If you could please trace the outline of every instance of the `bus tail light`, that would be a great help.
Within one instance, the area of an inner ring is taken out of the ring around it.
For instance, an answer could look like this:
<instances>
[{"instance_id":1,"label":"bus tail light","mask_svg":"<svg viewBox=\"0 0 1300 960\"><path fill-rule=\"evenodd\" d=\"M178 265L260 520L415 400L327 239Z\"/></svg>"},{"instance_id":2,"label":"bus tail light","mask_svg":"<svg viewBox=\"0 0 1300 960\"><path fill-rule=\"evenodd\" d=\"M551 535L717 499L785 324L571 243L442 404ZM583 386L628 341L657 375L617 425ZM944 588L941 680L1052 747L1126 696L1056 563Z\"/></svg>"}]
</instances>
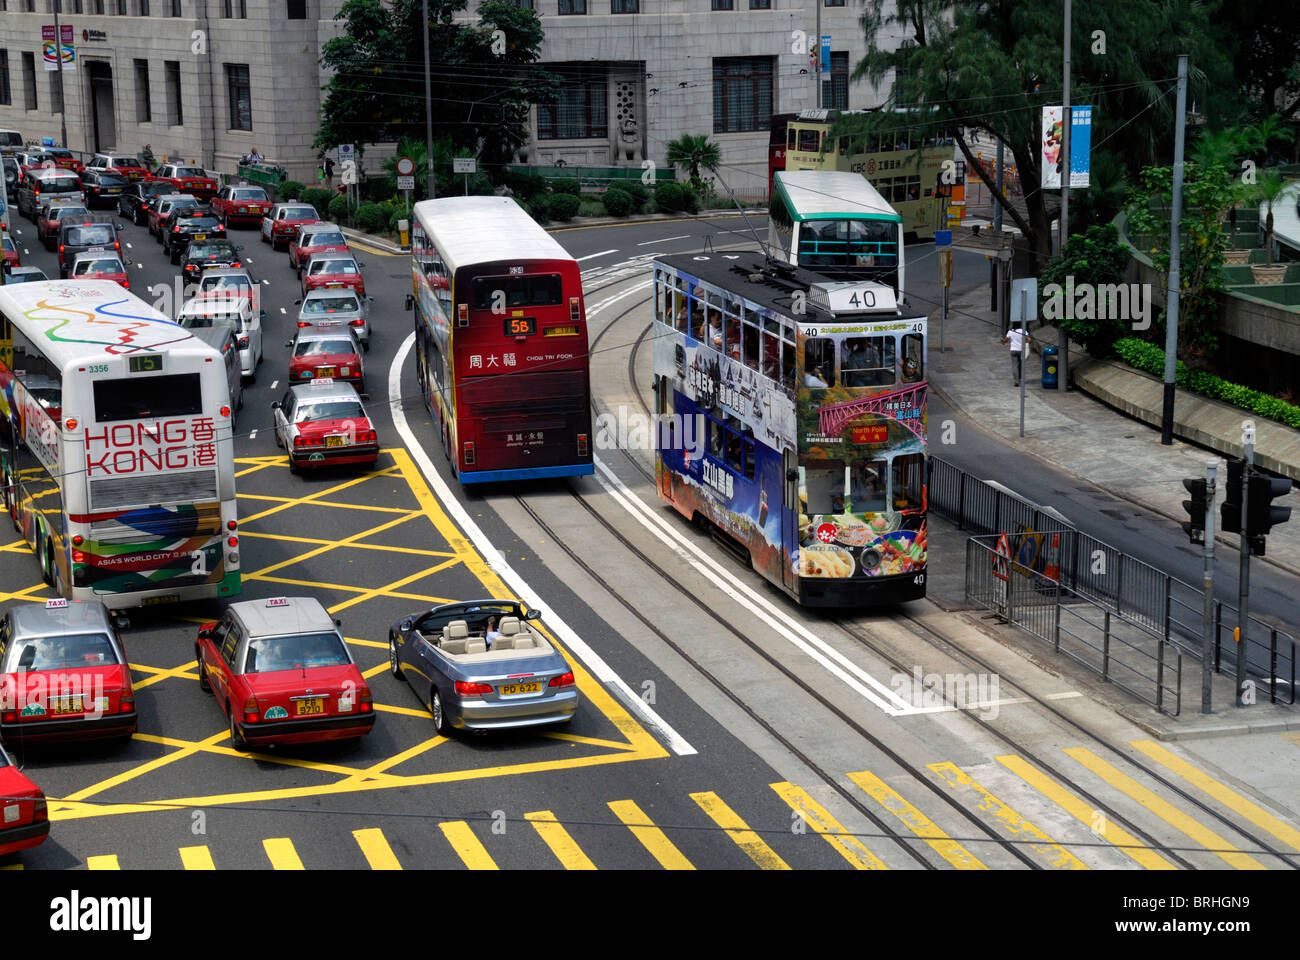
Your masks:
<instances>
[{"instance_id":1,"label":"bus tail light","mask_svg":"<svg viewBox=\"0 0 1300 960\"><path fill-rule=\"evenodd\" d=\"M570 308L570 319L575 322L579 321L581 314L580 315L579 298L577 297L571 297L569 302Z\"/></svg>"},{"instance_id":2,"label":"bus tail light","mask_svg":"<svg viewBox=\"0 0 1300 960\"><path fill-rule=\"evenodd\" d=\"M458 317L458 326L464 327L468 325L469 320L468 311L468 305L463 303L458 305L457 313Z\"/></svg>"},{"instance_id":3,"label":"bus tail light","mask_svg":"<svg viewBox=\"0 0 1300 960\"><path fill-rule=\"evenodd\" d=\"M74 550L72 553L72 559L74 563L86 563L86 556L84 552L79 550Z\"/></svg>"},{"instance_id":4,"label":"bus tail light","mask_svg":"<svg viewBox=\"0 0 1300 960\"><path fill-rule=\"evenodd\" d=\"M465 464L469 465L475 463L475 459L474 442L465 442L463 445L463 456Z\"/></svg>"},{"instance_id":5,"label":"bus tail light","mask_svg":"<svg viewBox=\"0 0 1300 960\"><path fill-rule=\"evenodd\" d=\"M222 406L220 409L220 413L222 417L229 417L231 413L229 406Z\"/></svg>"},{"instance_id":6,"label":"bus tail light","mask_svg":"<svg viewBox=\"0 0 1300 960\"><path fill-rule=\"evenodd\" d=\"M579 434L577 437L577 448L578 456L585 457L588 455L588 434Z\"/></svg>"},{"instance_id":7,"label":"bus tail light","mask_svg":"<svg viewBox=\"0 0 1300 960\"><path fill-rule=\"evenodd\" d=\"M233 519L227 522L227 528L232 531L237 529L237 521Z\"/></svg>"}]
</instances>

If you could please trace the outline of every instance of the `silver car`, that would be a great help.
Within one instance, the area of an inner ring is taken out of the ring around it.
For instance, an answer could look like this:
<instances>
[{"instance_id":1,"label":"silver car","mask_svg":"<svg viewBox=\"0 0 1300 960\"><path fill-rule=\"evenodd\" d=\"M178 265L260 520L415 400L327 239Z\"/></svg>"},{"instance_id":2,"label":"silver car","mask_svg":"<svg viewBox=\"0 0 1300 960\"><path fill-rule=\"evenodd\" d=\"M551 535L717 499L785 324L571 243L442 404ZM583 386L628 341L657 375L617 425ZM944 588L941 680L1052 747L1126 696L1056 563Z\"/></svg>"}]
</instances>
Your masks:
<instances>
[{"instance_id":1,"label":"silver car","mask_svg":"<svg viewBox=\"0 0 1300 960\"><path fill-rule=\"evenodd\" d=\"M261 322L266 312L256 307L254 299L236 295L220 296L221 290L209 295L199 295L186 302L179 313L176 322L184 327L192 329L220 324L231 327L235 334L239 353L241 376L250 381L255 380L257 368L263 357L263 332ZM227 271L212 271L219 274Z\"/></svg>"},{"instance_id":2,"label":"silver car","mask_svg":"<svg viewBox=\"0 0 1300 960\"><path fill-rule=\"evenodd\" d=\"M327 328L347 326L354 331L365 349L369 349L370 330L368 320L370 304L374 298L362 296L352 289L320 289L309 291L305 297L295 302L300 306L297 324L299 328Z\"/></svg>"},{"instance_id":3,"label":"silver car","mask_svg":"<svg viewBox=\"0 0 1300 960\"><path fill-rule=\"evenodd\" d=\"M527 727L568 722L575 716L580 700L571 666L536 626L541 611L525 609L519 601L490 599L441 605L392 624L389 635L390 670L397 679L405 679L432 714L437 733L446 735L453 729L487 730Z\"/></svg>"}]
</instances>

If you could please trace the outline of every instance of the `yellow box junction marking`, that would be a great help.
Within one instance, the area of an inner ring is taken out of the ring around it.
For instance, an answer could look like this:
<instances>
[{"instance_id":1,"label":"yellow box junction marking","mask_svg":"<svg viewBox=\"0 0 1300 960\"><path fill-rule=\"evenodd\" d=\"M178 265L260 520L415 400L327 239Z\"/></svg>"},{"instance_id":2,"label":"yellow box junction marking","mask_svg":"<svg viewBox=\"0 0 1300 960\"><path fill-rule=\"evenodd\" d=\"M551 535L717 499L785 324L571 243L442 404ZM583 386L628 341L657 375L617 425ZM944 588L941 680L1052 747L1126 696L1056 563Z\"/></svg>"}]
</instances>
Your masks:
<instances>
[{"instance_id":1,"label":"yellow box junction marking","mask_svg":"<svg viewBox=\"0 0 1300 960\"><path fill-rule=\"evenodd\" d=\"M470 870L498 870L498 866L465 821L451 821L438 824L440 829L456 853Z\"/></svg>"},{"instance_id":2,"label":"yellow box junction marking","mask_svg":"<svg viewBox=\"0 0 1300 960\"><path fill-rule=\"evenodd\" d=\"M216 870L209 848L205 845L180 848L178 852L185 870Z\"/></svg>"},{"instance_id":3,"label":"yellow box junction marking","mask_svg":"<svg viewBox=\"0 0 1300 960\"><path fill-rule=\"evenodd\" d=\"M566 870L596 870L596 866L582 851L565 828L557 822L555 815L550 810L525 813L525 819L532 823L538 834L551 850Z\"/></svg>"},{"instance_id":4,"label":"yellow box junction marking","mask_svg":"<svg viewBox=\"0 0 1300 960\"><path fill-rule=\"evenodd\" d=\"M1113 822L1104 813L1061 786L1054 780L1015 754L995 757L998 762L1078 820L1098 836L1113 844L1122 852L1144 868L1158 870L1177 870L1177 866Z\"/></svg>"},{"instance_id":5,"label":"yellow box junction marking","mask_svg":"<svg viewBox=\"0 0 1300 960\"><path fill-rule=\"evenodd\" d=\"M822 806L805 790L789 782L770 784L771 788L794 810L800 813L805 823L824 838L855 870L883 870L888 868L882 861L853 836Z\"/></svg>"},{"instance_id":6,"label":"yellow box junction marking","mask_svg":"<svg viewBox=\"0 0 1300 960\"><path fill-rule=\"evenodd\" d=\"M1265 870L1265 866L1247 854L1241 852L1226 840L1174 806L1086 748L1064 748L1065 753L1107 783L1129 796L1158 817L1212 852L1226 863L1237 869Z\"/></svg>"},{"instance_id":7,"label":"yellow box junction marking","mask_svg":"<svg viewBox=\"0 0 1300 960\"><path fill-rule=\"evenodd\" d=\"M375 828L353 830L352 833L372 870L402 870L401 865L384 836L382 830Z\"/></svg>"},{"instance_id":8,"label":"yellow box junction marking","mask_svg":"<svg viewBox=\"0 0 1300 960\"><path fill-rule=\"evenodd\" d=\"M121 870L117 855L99 855L87 857L87 869L92 870Z\"/></svg>"},{"instance_id":9,"label":"yellow box junction marking","mask_svg":"<svg viewBox=\"0 0 1300 960\"><path fill-rule=\"evenodd\" d=\"M740 816L725 803L716 793L705 791L689 794L692 798L710 818L714 820L761 870L790 870L788 864L759 837Z\"/></svg>"},{"instance_id":10,"label":"yellow box junction marking","mask_svg":"<svg viewBox=\"0 0 1300 960\"><path fill-rule=\"evenodd\" d=\"M305 870L304 866L289 838L269 838L262 841L267 856L275 870Z\"/></svg>"},{"instance_id":11,"label":"yellow box junction marking","mask_svg":"<svg viewBox=\"0 0 1300 960\"><path fill-rule=\"evenodd\" d=\"M916 836L925 839L928 845L947 862L958 869L988 869L985 865L958 842L952 839L925 815L870 771L848 773L848 778L897 818Z\"/></svg>"},{"instance_id":12,"label":"yellow box junction marking","mask_svg":"<svg viewBox=\"0 0 1300 960\"><path fill-rule=\"evenodd\" d=\"M634 801L628 800L608 802L608 806L621 821L626 824L637 839L664 869L673 870L694 870L695 868L687 858L649 818Z\"/></svg>"}]
</instances>

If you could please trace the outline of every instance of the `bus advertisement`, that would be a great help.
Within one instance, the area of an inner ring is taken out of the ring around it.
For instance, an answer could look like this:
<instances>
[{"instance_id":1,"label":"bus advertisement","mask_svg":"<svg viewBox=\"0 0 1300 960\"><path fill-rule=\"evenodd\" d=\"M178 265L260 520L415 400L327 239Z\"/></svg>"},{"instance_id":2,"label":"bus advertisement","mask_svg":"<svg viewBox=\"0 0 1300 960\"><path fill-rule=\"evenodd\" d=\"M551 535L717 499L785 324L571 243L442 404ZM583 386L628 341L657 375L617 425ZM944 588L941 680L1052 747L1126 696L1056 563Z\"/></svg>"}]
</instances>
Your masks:
<instances>
[{"instance_id":1,"label":"bus advertisement","mask_svg":"<svg viewBox=\"0 0 1300 960\"><path fill-rule=\"evenodd\" d=\"M69 600L99 599L111 609L238 595L241 589L236 512L231 405L222 357L114 282L67 280L0 287L0 454L5 505L14 524L34 551L44 580Z\"/></svg>"}]
</instances>

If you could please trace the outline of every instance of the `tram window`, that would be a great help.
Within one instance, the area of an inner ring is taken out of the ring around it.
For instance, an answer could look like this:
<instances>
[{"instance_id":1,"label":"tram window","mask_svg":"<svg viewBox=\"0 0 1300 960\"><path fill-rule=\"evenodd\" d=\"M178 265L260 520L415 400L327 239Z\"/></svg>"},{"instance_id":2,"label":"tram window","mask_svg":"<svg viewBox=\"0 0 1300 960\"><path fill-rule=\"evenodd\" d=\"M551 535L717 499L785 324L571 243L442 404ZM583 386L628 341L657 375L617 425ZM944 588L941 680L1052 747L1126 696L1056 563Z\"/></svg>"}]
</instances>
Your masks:
<instances>
[{"instance_id":1,"label":"tram window","mask_svg":"<svg viewBox=\"0 0 1300 960\"><path fill-rule=\"evenodd\" d=\"M798 134L798 149L802 152L818 152L820 148L819 143L819 131L815 129L801 129Z\"/></svg>"},{"instance_id":2,"label":"tram window","mask_svg":"<svg viewBox=\"0 0 1300 960\"><path fill-rule=\"evenodd\" d=\"M907 200L918 200L920 196L920 178L919 177L912 177L907 179Z\"/></svg>"},{"instance_id":3,"label":"tram window","mask_svg":"<svg viewBox=\"0 0 1300 960\"><path fill-rule=\"evenodd\" d=\"M692 288L689 304L690 310L689 325L689 332L696 340L705 341L705 307L701 297L703 292L700 287L696 286Z\"/></svg>"},{"instance_id":4,"label":"tram window","mask_svg":"<svg viewBox=\"0 0 1300 960\"><path fill-rule=\"evenodd\" d=\"M684 331L686 322L686 296L682 286L682 282L679 277L673 296L674 303L672 313L671 324L675 330Z\"/></svg>"},{"instance_id":5,"label":"tram window","mask_svg":"<svg viewBox=\"0 0 1300 960\"><path fill-rule=\"evenodd\" d=\"M866 387L892 385L896 381L895 358L895 342L893 337L853 337L844 339L841 356L841 365L844 387Z\"/></svg>"},{"instance_id":6,"label":"tram window","mask_svg":"<svg viewBox=\"0 0 1300 960\"><path fill-rule=\"evenodd\" d=\"M797 145L798 130L793 126L788 127L787 150L795 150Z\"/></svg>"},{"instance_id":7,"label":"tram window","mask_svg":"<svg viewBox=\"0 0 1300 960\"><path fill-rule=\"evenodd\" d=\"M829 338L810 338L805 343L804 386L815 388L826 388L835 386L834 360L835 342Z\"/></svg>"},{"instance_id":8,"label":"tram window","mask_svg":"<svg viewBox=\"0 0 1300 960\"><path fill-rule=\"evenodd\" d=\"M774 334L765 331L763 335L762 374L767 378L774 381L781 381L781 349L780 342Z\"/></svg>"},{"instance_id":9,"label":"tram window","mask_svg":"<svg viewBox=\"0 0 1300 960\"><path fill-rule=\"evenodd\" d=\"M921 509L923 501L923 486L925 482L925 457L921 454L912 454L894 458L891 470L891 493L894 510L910 509Z\"/></svg>"},{"instance_id":10,"label":"tram window","mask_svg":"<svg viewBox=\"0 0 1300 960\"><path fill-rule=\"evenodd\" d=\"M789 342L782 342L782 382L786 392L792 396L796 387L796 350L795 345Z\"/></svg>"},{"instance_id":11,"label":"tram window","mask_svg":"<svg viewBox=\"0 0 1300 960\"><path fill-rule=\"evenodd\" d=\"M752 311L746 309L745 313L742 333L743 343L743 361L745 365L755 370L759 369L759 354L760 346L759 329L756 325L757 315Z\"/></svg>"},{"instance_id":12,"label":"tram window","mask_svg":"<svg viewBox=\"0 0 1300 960\"><path fill-rule=\"evenodd\" d=\"M728 414L727 419L728 428L726 432L726 463L732 469L738 471L742 470L742 452L743 448L742 439L738 431L742 426L741 420Z\"/></svg>"},{"instance_id":13,"label":"tram window","mask_svg":"<svg viewBox=\"0 0 1300 960\"><path fill-rule=\"evenodd\" d=\"M845 505L845 466L842 460L812 462L800 467L801 483L804 501L803 512L810 516L843 513Z\"/></svg>"},{"instance_id":14,"label":"tram window","mask_svg":"<svg viewBox=\"0 0 1300 960\"><path fill-rule=\"evenodd\" d=\"M655 320L661 323L665 321L663 305L664 301L664 294L663 275L656 270L654 284L654 312Z\"/></svg>"},{"instance_id":15,"label":"tram window","mask_svg":"<svg viewBox=\"0 0 1300 960\"><path fill-rule=\"evenodd\" d=\"M839 144L839 149L838 151L840 156L845 156L848 150L849 138L847 137L840 137L838 142Z\"/></svg>"},{"instance_id":16,"label":"tram window","mask_svg":"<svg viewBox=\"0 0 1300 960\"><path fill-rule=\"evenodd\" d=\"M744 475L746 480L754 481L756 474L756 447L754 441L745 438L743 445L744 447Z\"/></svg>"},{"instance_id":17,"label":"tram window","mask_svg":"<svg viewBox=\"0 0 1300 960\"><path fill-rule=\"evenodd\" d=\"M850 468L850 490L849 495L852 510L857 513L882 512L888 508L888 502L886 498L886 483L888 464L883 461L873 462L855 461Z\"/></svg>"},{"instance_id":18,"label":"tram window","mask_svg":"<svg viewBox=\"0 0 1300 960\"><path fill-rule=\"evenodd\" d=\"M907 334L903 336L902 347L902 374L901 378L904 383L913 383L918 382L924 378L923 340L920 334Z\"/></svg>"},{"instance_id":19,"label":"tram window","mask_svg":"<svg viewBox=\"0 0 1300 960\"><path fill-rule=\"evenodd\" d=\"M729 309L724 318L724 352L733 359L739 361L741 357L741 323L738 309L734 314Z\"/></svg>"},{"instance_id":20,"label":"tram window","mask_svg":"<svg viewBox=\"0 0 1300 960\"><path fill-rule=\"evenodd\" d=\"M709 450L711 455L715 458L721 460L723 456L723 439L724 427L717 421L711 418L707 419L709 435Z\"/></svg>"},{"instance_id":21,"label":"tram window","mask_svg":"<svg viewBox=\"0 0 1300 960\"><path fill-rule=\"evenodd\" d=\"M721 351L723 343L722 339L723 333L722 314L716 307L710 306L707 313L707 345Z\"/></svg>"}]
</instances>

